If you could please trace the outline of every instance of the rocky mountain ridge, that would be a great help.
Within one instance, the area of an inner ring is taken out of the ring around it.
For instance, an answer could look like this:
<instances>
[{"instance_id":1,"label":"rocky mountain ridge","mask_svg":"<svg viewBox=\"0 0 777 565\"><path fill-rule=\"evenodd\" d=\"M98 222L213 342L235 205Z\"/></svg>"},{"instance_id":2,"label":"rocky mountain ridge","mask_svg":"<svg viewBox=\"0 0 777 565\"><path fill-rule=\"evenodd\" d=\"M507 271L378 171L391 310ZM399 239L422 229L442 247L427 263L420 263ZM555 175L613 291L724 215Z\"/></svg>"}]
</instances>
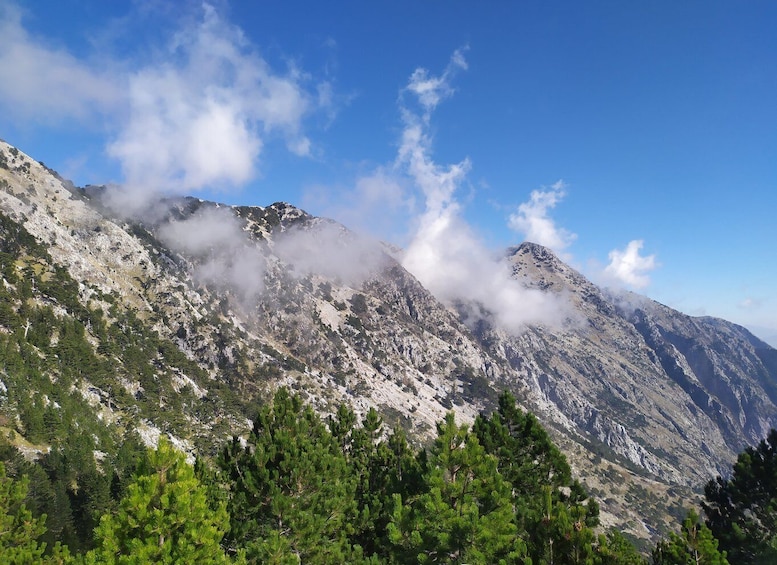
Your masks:
<instances>
[{"instance_id":1,"label":"rocky mountain ridge","mask_svg":"<svg viewBox=\"0 0 777 565\"><path fill-rule=\"evenodd\" d=\"M18 150L0 141L0 215L30 234L46 249L49 259L14 258L15 278L3 277L4 288L16 292L24 280L30 288L28 301L48 305L60 319L73 315L73 310L42 291L36 281L61 267L77 283L77 301L91 312L101 311L109 328L132 325L157 336L148 376L134 378L129 370L112 385L92 382L88 373L71 386L110 426L134 422L151 442L161 433L170 433L185 450L209 450L230 434L245 432L252 409L282 383L301 391L324 414L345 400L361 414L374 405L388 422L410 429L416 442L424 443L448 409L464 422L489 409L501 389L511 389L525 409L535 412L565 450L577 474L601 500L605 521L627 523L635 536L653 536L676 505L687 504L692 489L728 469L741 447L758 442L777 422L777 352L737 325L713 318L693 318L637 295L616 295L598 287L542 247L528 242L508 251L507 260L516 283L562 297L569 308L563 327L530 327L516 336L499 327L487 313L474 323L467 315L476 304L442 304L400 265L397 249L357 236L335 222L311 216L287 203L262 207L228 207L191 198L169 198L154 203L153 213L124 219L110 207L109 188L76 188ZM122 361L101 350L102 336L86 319L85 339L106 363ZM2 407L11 423L17 408L9 401ZM0 332L20 331L9 322L0 322ZM21 316L24 300L14 299L13 312ZM0 378L10 383L7 366Z\"/></svg>"}]
</instances>

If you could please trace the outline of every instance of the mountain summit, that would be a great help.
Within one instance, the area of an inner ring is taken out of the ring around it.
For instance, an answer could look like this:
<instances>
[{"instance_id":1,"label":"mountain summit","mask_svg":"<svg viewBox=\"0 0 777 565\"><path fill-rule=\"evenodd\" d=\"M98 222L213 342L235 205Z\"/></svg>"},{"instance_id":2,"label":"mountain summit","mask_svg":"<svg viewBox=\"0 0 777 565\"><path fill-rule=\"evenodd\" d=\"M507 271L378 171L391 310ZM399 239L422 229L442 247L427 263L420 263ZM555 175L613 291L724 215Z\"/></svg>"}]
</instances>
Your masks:
<instances>
[{"instance_id":1,"label":"mountain summit","mask_svg":"<svg viewBox=\"0 0 777 565\"><path fill-rule=\"evenodd\" d=\"M401 251L354 234L338 223L310 215L285 202L263 207L230 207L191 198L158 199L141 216L123 217L111 202L109 188L77 188L15 148L0 141L1 338L5 347L0 362L0 431L18 431L31 457L50 442L44 430L34 431L36 410L52 421L62 421L66 401L96 428L134 427L150 443L166 433L185 451L210 454L231 434L245 434L256 409L281 384L299 391L324 415L345 400L361 415L374 406L387 422L407 428L418 444L429 440L436 424L452 408L464 422L492 406L500 391L510 389L524 408L535 413L566 452L578 477L602 500L603 517L633 521L634 535L653 536L688 495L716 475L725 473L742 447L759 442L777 422L777 351L739 326L719 319L688 316L636 294L612 292L598 287L542 246L526 243L508 250L505 259L515 284L556 298L565 306L559 324L527 326L520 332L504 330L494 314L473 303L442 303L400 264Z\"/></svg>"}]
</instances>

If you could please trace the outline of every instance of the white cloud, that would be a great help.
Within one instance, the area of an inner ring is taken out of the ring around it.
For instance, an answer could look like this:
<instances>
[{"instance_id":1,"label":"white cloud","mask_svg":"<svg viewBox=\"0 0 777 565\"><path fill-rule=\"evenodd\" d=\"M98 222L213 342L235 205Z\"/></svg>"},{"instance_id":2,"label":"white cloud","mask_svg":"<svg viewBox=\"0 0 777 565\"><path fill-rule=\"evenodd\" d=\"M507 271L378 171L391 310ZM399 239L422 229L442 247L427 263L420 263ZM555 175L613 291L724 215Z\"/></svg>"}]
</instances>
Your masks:
<instances>
[{"instance_id":1,"label":"white cloud","mask_svg":"<svg viewBox=\"0 0 777 565\"><path fill-rule=\"evenodd\" d=\"M170 43L163 59L132 74L129 78L129 110L127 119L117 137L108 147L109 154L121 162L128 188L133 193L164 192L187 193L206 187L227 188L244 184L256 174L256 163L268 135L278 133L285 139L289 150L303 156L310 153L310 141L301 133L302 119L313 106L312 98L303 87L301 74L293 68L285 74L274 73L261 57L250 49L240 29L224 21L209 4L205 4L201 22L179 31Z\"/></svg>"},{"instance_id":2,"label":"white cloud","mask_svg":"<svg viewBox=\"0 0 777 565\"><path fill-rule=\"evenodd\" d=\"M422 192L426 200L427 211L436 214L444 213L448 208L458 209L458 204L454 198L454 193L466 177L471 167L470 159L465 159L458 163L443 167L436 164L429 156L431 141L422 124L411 115L405 111L405 128L402 135L402 139L397 158L396 166L405 169L416 185Z\"/></svg>"},{"instance_id":3,"label":"white cloud","mask_svg":"<svg viewBox=\"0 0 777 565\"><path fill-rule=\"evenodd\" d=\"M121 78L79 60L64 50L47 45L42 39L32 37L24 28L22 23L23 11L10 2L0 2L0 109L8 118L26 122L31 121L54 124L73 119L83 122L92 121L96 116L114 109L120 104L124 85Z\"/></svg>"},{"instance_id":4,"label":"white cloud","mask_svg":"<svg viewBox=\"0 0 777 565\"><path fill-rule=\"evenodd\" d=\"M552 218L548 215L549 210L554 208L565 196L565 185L562 181L558 181L548 189L532 191L528 202L520 204L516 213L510 215L508 225L514 231L524 234L525 240L545 246L560 254L566 248L576 239L577 235L557 226Z\"/></svg>"},{"instance_id":5,"label":"white cloud","mask_svg":"<svg viewBox=\"0 0 777 565\"><path fill-rule=\"evenodd\" d=\"M374 236L385 241L399 242L406 236L407 223L416 209L416 201L409 182L390 168L379 167L374 170L357 178L351 188L319 186L312 186L307 189L303 199L302 206L307 209L315 209L316 213L325 217L336 218L351 229Z\"/></svg>"},{"instance_id":6,"label":"white cloud","mask_svg":"<svg viewBox=\"0 0 777 565\"><path fill-rule=\"evenodd\" d=\"M333 222L324 220L305 228L287 230L275 237L273 248L274 253L291 268L291 273L300 276L315 274L338 280L350 286L358 286L370 276L375 274L386 264L388 257L379 243L365 236L358 235Z\"/></svg>"},{"instance_id":7,"label":"white cloud","mask_svg":"<svg viewBox=\"0 0 777 565\"><path fill-rule=\"evenodd\" d=\"M23 26L23 11L13 2L0 0L0 108L7 120L38 121L50 124L70 120L108 133L107 153L119 161L124 177L124 191L115 191L117 208L128 214L142 210L150 194L188 194L203 188L228 189L241 186L256 176L262 151L270 140L280 139L291 153L307 158L313 151L312 143L303 130L304 120L314 112L321 111L332 121L338 98L330 80L318 84L292 64L282 71L274 70L249 42L240 28L223 19L212 5L203 2L195 19L188 13L175 16L164 5L136 5L133 14L148 18L159 16L154 10L179 20L177 33L167 37L163 46L149 44L142 53L123 54L119 60L110 49L80 59L65 49L51 46L42 38L32 36Z\"/></svg>"},{"instance_id":8,"label":"white cloud","mask_svg":"<svg viewBox=\"0 0 777 565\"><path fill-rule=\"evenodd\" d=\"M765 301L763 299L756 297L752 297L748 296L738 303L737 307L744 310L754 310L761 307Z\"/></svg>"},{"instance_id":9,"label":"white cloud","mask_svg":"<svg viewBox=\"0 0 777 565\"><path fill-rule=\"evenodd\" d=\"M172 222L163 226L160 230L160 238L172 249L185 253L196 260L197 264L194 273L195 279L201 283L214 285L220 288L232 290L245 305L252 303L262 291L264 286L265 259L257 246L249 241L242 229L241 223L228 208L216 207L207 207L199 210L192 216L184 220Z\"/></svg>"},{"instance_id":10,"label":"white cloud","mask_svg":"<svg viewBox=\"0 0 777 565\"><path fill-rule=\"evenodd\" d=\"M421 217L418 230L403 256L403 266L440 300L447 303L464 303L464 308L468 313L467 322L474 323L486 316L499 327L511 333L520 333L529 324L561 325L564 320L564 304L554 295L524 288L513 278L507 264L492 254L459 215L457 207L453 206L436 213L429 211Z\"/></svg>"},{"instance_id":11,"label":"white cloud","mask_svg":"<svg viewBox=\"0 0 777 565\"><path fill-rule=\"evenodd\" d=\"M643 246L643 240L631 240L624 250L615 249L609 252L610 263L605 267L604 274L612 282L624 284L636 289L644 288L650 284L648 273L659 266L654 255L642 256L640 252Z\"/></svg>"},{"instance_id":12,"label":"white cloud","mask_svg":"<svg viewBox=\"0 0 777 565\"><path fill-rule=\"evenodd\" d=\"M512 278L506 264L493 256L460 215L461 206L456 197L457 190L465 181L471 166L468 159L448 166L437 165L431 157L431 139L427 131L430 113L441 100L454 92L449 82L453 69L466 68L466 63L461 52L457 50L443 75L436 77L425 71L415 71L406 90L417 96L424 112L420 117L405 107L400 108L405 125L394 169L405 174L421 192L425 203L425 210L417 220L417 227L402 259L403 264L423 285L445 303L465 303L465 308L472 316L468 321L473 322L486 316L507 331L518 333L531 323L559 324L563 319L563 306L555 296L524 288Z\"/></svg>"},{"instance_id":13,"label":"white cloud","mask_svg":"<svg viewBox=\"0 0 777 565\"><path fill-rule=\"evenodd\" d=\"M442 100L451 96L454 92L450 82L457 71L466 70L468 66L464 56L465 48L455 50L442 76L430 76L429 71L423 68L416 69L411 75L406 90L416 95L418 101L424 109L424 118L428 119L430 114Z\"/></svg>"},{"instance_id":14,"label":"white cloud","mask_svg":"<svg viewBox=\"0 0 777 565\"><path fill-rule=\"evenodd\" d=\"M398 234L396 227L428 222L429 218L411 218L416 209L417 191L420 190L427 212L438 213L449 207L455 208L459 205L453 201L453 194L470 169L469 159L441 168L429 158L431 142L428 132L428 122L432 111L444 99L453 94L454 90L450 82L457 71L468 68L462 49L455 50L442 76L433 76L425 69L419 68L412 73L405 88L400 91L399 108L404 125L397 156L394 163L389 166L381 166L355 180L353 189L342 191L319 186L306 190L305 200L323 214L337 218L345 224L391 240L406 239L406 233ZM406 103L407 93L421 105L421 113L412 112Z\"/></svg>"}]
</instances>

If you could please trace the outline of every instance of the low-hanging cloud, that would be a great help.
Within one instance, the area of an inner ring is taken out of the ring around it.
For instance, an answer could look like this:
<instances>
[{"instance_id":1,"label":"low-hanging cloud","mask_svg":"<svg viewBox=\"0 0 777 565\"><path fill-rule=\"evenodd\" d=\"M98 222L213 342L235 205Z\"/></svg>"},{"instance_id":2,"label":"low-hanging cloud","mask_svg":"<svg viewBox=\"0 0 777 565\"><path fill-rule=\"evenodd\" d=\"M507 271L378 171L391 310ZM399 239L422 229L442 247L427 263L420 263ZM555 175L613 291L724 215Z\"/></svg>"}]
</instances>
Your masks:
<instances>
[{"instance_id":1,"label":"low-hanging cloud","mask_svg":"<svg viewBox=\"0 0 777 565\"><path fill-rule=\"evenodd\" d=\"M392 167L379 167L355 180L352 187L334 189L323 185L308 188L303 196L302 207L310 210L315 209L319 215L337 219L343 224L360 233L367 233L384 241L400 242L407 236L407 221L416 214L417 200L407 179L398 175Z\"/></svg>"},{"instance_id":2,"label":"low-hanging cloud","mask_svg":"<svg viewBox=\"0 0 777 565\"><path fill-rule=\"evenodd\" d=\"M161 240L172 249L183 253L195 262L194 277L197 282L213 286L222 290L231 290L243 304L250 304L255 301L264 288L265 259L259 248L247 238L240 221L229 207L202 207L192 216L184 220L170 222L161 227L159 232Z\"/></svg>"},{"instance_id":3,"label":"low-hanging cloud","mask_svg":"<svg viewBox=\"0 0 777 565\"><path fill-rule=\"evenodd\" d=\"M289 267L291 274L299 276L318 275L337 280L349 286L358 286L385 266L389 258L380 244L369 237L357 234L332 221L321 220L310 226L290 229L274 236L273 252Z\"/></svg>"},{"instance_id":4,"label":"low-hanging cloud","mask_svg":"<svg viewBox=\"0 0 777 565\"><path fill-rule=\"evenodd\" d=\"M604 274L612 283L624 285L636 289L646 288L651 282L648 273L659 266L654 255L642 256L640 252L644 244L643 240L631 240L623 250L615 249L609 252L610 263L604 268Z\"/></svg>"},{"instance_id":5,"label":"low-hanging cloud","mask_svg":"<svg viewBox=\"0 0 777 565\"><path fill-rule=\"evenodd\" d=\"M558 181L549 188L541 190L535 190L531 192L529 201L519 205L517 212L510 215L508 223L509 227L516 232L524 234L526 240L548 247L563 256L564 250L575 241L577 235L556 225L555 221L549 216L549 210L554 208L566 195L564 181Z\"/></svg>"},{"instance_id":6,"label":"low-hanging cloud","mask_svg":"<svg viewBox=\"0 0 777 565\"><path fill-rule=\"evenodd\" d=\"M23 26L23 11L9 0L0 0L0 111L16 119L46 121L77 120L109 132L111 140L105 150L121 164L125 188L109 190L115 210L126 215L145 214L160 195L192 193L204 188L227 189L241 186L257 176L267 144L278 139L295 155L306 156L314 150L304 126L309 115L321 110L333 120L332 106L336 104L330 81L313 84L309 76L292 65L283 70L274 69L247 40L240 28L225 20L212 5L203 2L199 17L179 26L179 30L150 61L81 59L28 33ZM510 277L509 269L487 249L463 218L458 193L465 184L472 165L468 159L442 166L432 159L431 117L437 106L455 93L451 80L468 66L464 48L454 52L442 74L436 75L423 68L416 69L398 96L403 129L395 162L374 169L355 183L349 208L363 218L379 218L370 228L398 217L412 225L402 262L434 293L445 302L477 302L504 327L516 332L528 323L554 323L562 317L561 303L547 294L524 289ZM168 225L163 234L173 249L199 256L198 279L206 284L233 284L243 299L260 293L265 261L230 212L223 208ZM299 272L315 272L357 281L372 268L372 246L349 243L344 253L325 262L306 257L306 248L331 236L336 243L338 235L324 232L315 243L290 234L277 248ZM537 190L510 218L510 225L531 240L560 252L573 242L575 235L556 226L548 213L564 196L564 184L558 183L549 189ZM634 241L623 251L612 251L606 273L613 278L639 289L647 284L647 273L656 266L654 256L640 256L641 241ZM349 272L351 260L366 268Z\"/></svg>"},{"instance_id":7,"label":"low-hanging cloud","mask_svg":"<svg viewBox=\"0 0 777 565\"><path fill-rule=\"evenodd\" d=\"M455 194L465 181L471 166L468 159L444 167L431 159L431 138L428 131L431 112L439 102L453 92L450 81L454 70L467 68L462 51L456 51L444 73L433 77L424 69L414 71L404 92L415 94L422 109L421 113L413 113L406 104L401 107L404 126L395 167L410 178L424 198L425 209L417 219L417 226L402 258L403 265L427 288L440 299L448 303L465 303L467 311L475 317L467 321L474 322L486 315L501 328L514 333L520 332L529 324L559 325L564 319L564 307L557 296L524 288L510 276L510 271L504 261L494 257L460 215L461 206Z\"/></svg>"}]
</instances>

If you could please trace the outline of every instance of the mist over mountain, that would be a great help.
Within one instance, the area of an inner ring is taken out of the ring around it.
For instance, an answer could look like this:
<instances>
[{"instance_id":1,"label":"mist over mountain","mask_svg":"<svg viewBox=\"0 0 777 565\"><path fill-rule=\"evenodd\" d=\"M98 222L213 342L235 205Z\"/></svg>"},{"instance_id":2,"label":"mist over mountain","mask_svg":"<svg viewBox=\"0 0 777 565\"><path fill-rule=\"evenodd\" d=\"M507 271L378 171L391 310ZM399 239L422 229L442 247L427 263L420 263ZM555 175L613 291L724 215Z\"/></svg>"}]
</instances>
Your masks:
<instances>
[{"instance_id":1,"label":"mist over mountain","mask_svg":"<svg viewBox=\"0 0 777 565\"><path fill-rule=\"evenodd\" d=\"M744 446L758 443L777 423L777 351L742 327L721 319L689 316L639 295L607 290L592 283L546 247L526 242L492 258L456 223L455 204L430 181L425 224L405 251L361 235L331 220L314 217L288 203L234 207L178 196L145 196L141 207L117 208L111 187L75 187L14 147L0 141L0 205L4 307L0 321L0 334L22 332L47 365L48 381L32 381L7 360L0 370L3 430L27 437L30 457L48 444L31 436L25 401L57 415L49 392L66 382L71 401L94 413L94 426L136 428L150 445L163 433L189 453L212 453L229 435L247 433L254 410L282 384L300 392L322 414L330 414L344 401L361 415L374 406L386 421L406 428L418 445L431 439L435 424L451 409L465 422L490 409L501 390L511 390L523 408L535 413L569 457L575 474L601 501L604 521L627 523L635 536L654 536L706 480L725 473ZM56 349L67 337L66 324L79 322L82 371L64 381L67 352ZM406 157L420 178L445 178L446 173L425 160L422 140L408 139ZM47 320L32 319L30 304L46 308Z\"/></svg>"}]
</instances>

